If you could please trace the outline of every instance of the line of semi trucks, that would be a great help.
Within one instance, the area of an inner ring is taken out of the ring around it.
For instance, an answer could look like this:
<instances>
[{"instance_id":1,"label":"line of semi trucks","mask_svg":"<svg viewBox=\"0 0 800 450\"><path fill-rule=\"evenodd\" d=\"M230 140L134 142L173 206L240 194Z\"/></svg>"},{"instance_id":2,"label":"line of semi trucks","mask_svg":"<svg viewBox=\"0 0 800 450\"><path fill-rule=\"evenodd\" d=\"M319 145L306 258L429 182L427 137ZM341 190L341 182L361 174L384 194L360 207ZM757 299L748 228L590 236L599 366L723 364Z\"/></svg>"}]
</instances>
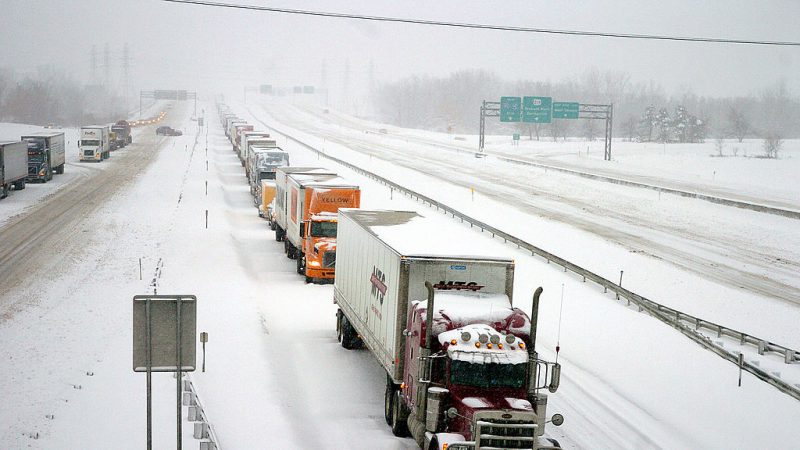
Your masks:
<instances>
[{"instance_id":1,"label":"line of semi trucks","mask_svg":"<svg viewBox=\"0 0 800 450\"><path fill-rule=\"evenodd\" d=\"M251 187L260 216L265 217L288 256L297 260L297 270L308 282L333 281L337 338L344 349L368 348L386 372L384 419L396 436L411 436L424 450L560 449L557 441L545 435L545 424L561 425L563 418L559 413L547 418L548 393L555 393L560 383L561 365L541 359L535 349L541 287L533 293L531 315L514 306L514 260L490 254L464 252L464 243L472 239L471 230L449 221L411 211L370 210L360 209L360 188L326 168L289 166L289 158L260 166L258 155L268 151L284 153L266 131L258 132L220 103L218 108L221 124L245 167Z\"/></svg>"},{"instance_id":2,"label":"line of semi trucks","mask_svg":"<svg viewBox=\"0 0 800 450\"><path fill-rule=\"evenodd\" d=\"M52 180L54 174L63 174L66 162L65 133L56 131L39 131L20 136L20 140L0 140L0 199L6 198L12 189L19 191L25 188L27 183L35 182L44 183ZM113 124L84 126L80 128L78 144L79 160L85 162L91 161L100 162L110 157L112 151L123 148L133 142L132 131L133 127L157 123L164 119L166 112L162 112L150 118L133 121L120 120Z\"/></svg>"}]
</instances>

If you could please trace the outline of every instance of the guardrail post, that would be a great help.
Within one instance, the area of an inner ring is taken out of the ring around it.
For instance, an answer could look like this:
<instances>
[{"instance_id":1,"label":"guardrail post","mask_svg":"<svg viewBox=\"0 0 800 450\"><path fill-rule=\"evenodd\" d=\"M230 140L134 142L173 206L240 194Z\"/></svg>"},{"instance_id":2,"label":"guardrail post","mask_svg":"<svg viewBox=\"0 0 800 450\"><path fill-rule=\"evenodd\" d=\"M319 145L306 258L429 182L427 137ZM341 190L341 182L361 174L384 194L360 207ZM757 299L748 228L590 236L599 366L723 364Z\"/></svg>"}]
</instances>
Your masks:
<instances>
[{"instance_id":1,"label":"guardrail post","mask_svg":"<svg viewBox=\"0 0 800 450\"><path fill-rule=\"evenodd\" d=\"M766 347L766 343L762 340L759 340L758 343L758 353L759 355L763 355L765 351Z\"/></svg>"},{"instance_id":2,"label":"guardrail post","mask_svg":"<svg viewBox=\"0 0 800 450\"><path fill-rule=\"evenodd\" d=\"M795 352L792 350L787 348L785 351L785 363L787 364L791 364L794 362L795 356Z\"/></svg>"}]
</instances>

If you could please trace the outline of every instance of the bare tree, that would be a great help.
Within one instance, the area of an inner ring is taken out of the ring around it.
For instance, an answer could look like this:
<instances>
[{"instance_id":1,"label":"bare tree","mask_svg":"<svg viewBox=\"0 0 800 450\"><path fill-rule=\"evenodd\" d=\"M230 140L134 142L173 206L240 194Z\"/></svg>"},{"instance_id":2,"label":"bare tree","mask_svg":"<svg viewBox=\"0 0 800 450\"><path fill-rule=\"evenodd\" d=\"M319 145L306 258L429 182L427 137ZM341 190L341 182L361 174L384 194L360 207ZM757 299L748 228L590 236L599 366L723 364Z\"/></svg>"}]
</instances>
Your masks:
<instances>
[{"instance_id":1,"label":"bare tree","mask_svg":"<svg viewBox=\"0 0 800 450\"><path fill-rule=\"evenodd\" d=\"M731 105L728 110L727 114L728 124L728 131L730 135L738 139L740 144L751 130L751 126L741 109Z\"/></svg>"},{"instance_id":2,"label":"bare tree","mask_svg":"<svg viewBox=\"0 0 800 450\"><path fill-rule=\"evenodd\" d=\"M596 121L592 119L586 119L581 122L583 122L582 127L583 137L588 141L593 141L597 138L598 129Z\"/></svg>"},{"instance_id":3,"label":"bare tree","mask_svg":"<svg viewBox=\"0 0 800 450\"><path fill-rule=\"evenodd\" d=\"M637 122L633 116L629 116L627 120L623 124L624 131L628 142L632 142L636 135L637 127Z\"/></svg>"},{"instance_id":4,"label":"bare tree","mask_svg":"<svg viewBox=\"0 0 800 450\"><path fill-rule=\"evenodd\" d=\"M765 153L765 157L774 159L778 159L778 154L781 149L783 145L783 139L779 133L769 132L764 138L762 146Z\"/></svg>"}]
</instances>

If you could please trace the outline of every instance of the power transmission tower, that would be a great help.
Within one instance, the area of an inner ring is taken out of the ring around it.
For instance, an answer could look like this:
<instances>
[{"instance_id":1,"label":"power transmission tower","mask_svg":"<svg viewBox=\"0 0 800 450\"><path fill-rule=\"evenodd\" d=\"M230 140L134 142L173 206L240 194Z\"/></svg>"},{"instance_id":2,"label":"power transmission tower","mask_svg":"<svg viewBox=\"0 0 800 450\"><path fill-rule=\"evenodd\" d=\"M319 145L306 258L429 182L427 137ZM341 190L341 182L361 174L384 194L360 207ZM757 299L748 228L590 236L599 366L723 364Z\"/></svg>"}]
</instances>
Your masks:
<instances>
[{"instance_id":1,"label":"power transmission tower","mask_svg":"<svg viewBox=\"0 0 800 450\"><path fill-rule=\"evenodd\" d=\"M97 84L97 50L95 45L92 45L90 54L91 68L91 84Z\"/></svg>"},{"instance_id":2,"label":"power transmission tower","mask_svg":"<svg viewBox=\"0 0 800 450\"><path fill-rule=\"evenodd\" d=\"M128 43L125 41L123 49L122 66L123 74L123 90L125 111L128 112L129 83L129 79L130 57Z\"/></svg>"},{"instance_id":3,"label":"power transmission tower","mask_svg":"<svg viewBox=\"0 0 800 450\"><path fill-rule=\"evenodd\" d=\"M104 86L108 89L110 88L109 83L110 85L110 57L109 46L107 42L104 47L103 61L104 77Z\"/></svg>"}]
</instances>

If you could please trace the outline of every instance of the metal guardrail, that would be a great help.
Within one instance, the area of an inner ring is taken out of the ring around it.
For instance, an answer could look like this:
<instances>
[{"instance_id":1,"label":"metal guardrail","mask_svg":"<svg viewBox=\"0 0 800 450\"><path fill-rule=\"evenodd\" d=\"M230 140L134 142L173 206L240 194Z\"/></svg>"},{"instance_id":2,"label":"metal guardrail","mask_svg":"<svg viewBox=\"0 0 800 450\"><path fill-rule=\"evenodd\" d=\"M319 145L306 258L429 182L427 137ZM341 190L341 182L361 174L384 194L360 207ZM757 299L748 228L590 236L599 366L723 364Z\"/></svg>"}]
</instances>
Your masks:
<instances>
[{"instance_id":1,"label":"metal guardrail","mask_svg":"<svg viewBox=\"0 0 800 450\"><path fill-rule=\"evenodd\" d=\"M727 336L739 341L741 345L750 344L758 348L759 354L770 353L782 354L786 364L800 363L800 352L712 322L704 320L663 305L630 291L611 281L580 266L483 222L462 213L453 208L341 159L328 154L256 118L263 125L282 134L291 140L323 157L335 162L377 182L430 206L443 211L451 216L478 228L530 252L534 256L539 256L564 268L565 272L569 271L593 282L636 305L641 310L671 326L701 346L734 363L739 366L739 354L728 351L696 330L701 328L716 332L718 336ZM744 361L740 367L793 398L800 401L800 386L794 386L767 372L754 364ZM684 323L692 324L694 328Z\"/></svg>"},{"instance_id":2,"label":"metal guardrail","mask_svg":"<svg viewBox=\"0 0 800 450\"><path fill-rule=\"evenodd\" d=\"M199 450L221 450L218 439L201 403L193 384L187 373L187 377L183 380L184 400L184 406L188 406L188 420L194 423L193 435L195 439L200 439Z\"/></svg>"}]
</instances>

